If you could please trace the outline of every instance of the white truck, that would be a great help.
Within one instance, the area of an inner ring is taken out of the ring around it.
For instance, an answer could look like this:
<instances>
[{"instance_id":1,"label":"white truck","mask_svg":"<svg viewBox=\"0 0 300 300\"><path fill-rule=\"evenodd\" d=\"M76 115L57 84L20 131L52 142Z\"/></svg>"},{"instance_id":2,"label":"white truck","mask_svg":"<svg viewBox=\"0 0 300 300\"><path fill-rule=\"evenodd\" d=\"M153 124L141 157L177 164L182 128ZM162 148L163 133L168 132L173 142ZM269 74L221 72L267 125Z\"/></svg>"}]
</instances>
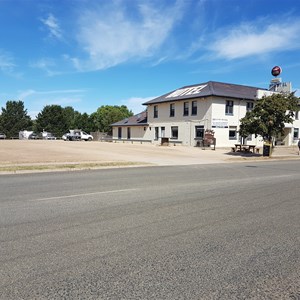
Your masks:
<instances>
[{"instance_id":1,"label":"white truck","mask_svg":"<svg viewBox=\"0 0 300 300\"><path fill-rule=\"evenodd\" d=\"M70 130L70 131L62 136L62 139L66 141L78 141L82 140L87 141L91 141L93 140L93 136L81 130Z\"/></svg>"}]
</instances>

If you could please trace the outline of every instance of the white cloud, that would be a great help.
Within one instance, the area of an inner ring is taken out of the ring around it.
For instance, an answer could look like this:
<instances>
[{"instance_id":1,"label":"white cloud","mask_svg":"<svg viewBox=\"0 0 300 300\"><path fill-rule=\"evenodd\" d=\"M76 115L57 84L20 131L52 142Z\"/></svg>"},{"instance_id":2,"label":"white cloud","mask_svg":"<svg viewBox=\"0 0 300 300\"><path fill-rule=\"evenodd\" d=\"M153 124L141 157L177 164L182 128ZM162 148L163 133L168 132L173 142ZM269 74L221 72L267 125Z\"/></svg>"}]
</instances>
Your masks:
<instances>
[{"instance_id":1,"label":"white cloud","mask_svg":"<svg viewBox=\"0 0 300 300\"><path fill-rule=\"evenodd\" d=\"M62 37L62 32L58 23L57 19L50 13L47 18L44 19L40 19L42 23L46 26L49 31L50 38L51 37L55 37L53 38L61 39Z\"/></svg>"},{"instance_id":2,"label":"white cloud","mask_svg":"<svg viewBox=\"0 0 300 300\"><path fill-rule=\"evenodd\" d=\"M239 27L233 28L227 32L223 32L217 35L214 42L209 45L209 49L219 58L223 58L231 60L255 55L267 54L271 52L298 49L300 46L300 42L298 38L300 31L300 22L291 22L271 24L264 26L261 21L254 24L243 24Z\"/></svg>"},{"instance_id":3,"label":"white cloud","mask_svg":"<svg viewBox=\"0 0 300 300\"><path fill-rule=\"evenodd\" d=\"M30 89L29 90L23 91L19 94L17 98L23 101L24 99L32 95L38 94L39 93L34 90Z\"/></svg>"},{"instance_id":4,"label":"white cloud","mask_svg":"<svg viewBox=\"0 0 300 300\"><path fill-rule=\"evenodd\" d=\"M11 72L14 68L16 66L14 62L13 57L8 53L0 49L0 70L4 72Z\"/></svg>"},{"instance_id":5,"label":"white cloud","mask_svg":"<svg viewBox=\"0 0 300 300\"><path fill-rule=\"evenodd\" d=\"M49 105L74 106L72 105L76 104L81 103L84 96L85 90L76 89L64 90L39 91L32 89L28 89L20 92L17 98L27 103L32 103L29 105L35 109L31 110L27 113L34 119L37 115L43 108L44 106Z\"/></svg>"},{"instance_id":6,"label":"white cloud","mask_svg":"<svg viewBox=\"0 0 300 300\"><path fill-rule=\"evenodd\" d=\"M158 2L155 6L150 6L149 2L144 1L144 3L134 8L138 10L134 15L122 1L115 1L107 2L106 6L97 7L89 10L83 11L79 20L79 27L78 40L83 50L88 56L86 60L76 57L72 58L73 63L77 69L83 71L103 69L108 68L132 59L136 59L153 56L166 40L181 15L182 0L166 7L159 7Z\"/></svg>"},{"instance_id":7,"label":"white cloud","mask_svg":"<svg viewBox=\"0 0 300 300\"><path fill-rule=\"evenodd\" d=\"M133 97L122 101L122 105L126 105L128 109L132 111L135 114L137 114L145 110L146 108L146 106L141 104L144 103L155 98L156 97L144 97L146 98L138 97Z\"/></svg>"},{"instance_id":8,"label":"white cloud","mask_svg":"<svg viewBox=\"0 0 300 300\"><path fill-rule=\"evenodd\" d=\"M85 92L86 91L78 89L64 90L60 90L42 91L38 91L31 89L27 89L29 90L23 91L19 94L18 99L24 100L26 98L33 95L44 95L67 94L77 94Z\"/></svg>"},{"instance_id":9,"label":"white cloud","mask_svg":"<svg viewBox=\"0 0 300 300\"><path fill-rule=\"evenodd\" d=\"M57 66L57 65L55 61L53 59L49 58L42 58L34 62L30 63L30 67L37 68L43 70L49 76L51 76L56 75L61 73L56 71L51 70Z\"/></svg>"}]
</instances>

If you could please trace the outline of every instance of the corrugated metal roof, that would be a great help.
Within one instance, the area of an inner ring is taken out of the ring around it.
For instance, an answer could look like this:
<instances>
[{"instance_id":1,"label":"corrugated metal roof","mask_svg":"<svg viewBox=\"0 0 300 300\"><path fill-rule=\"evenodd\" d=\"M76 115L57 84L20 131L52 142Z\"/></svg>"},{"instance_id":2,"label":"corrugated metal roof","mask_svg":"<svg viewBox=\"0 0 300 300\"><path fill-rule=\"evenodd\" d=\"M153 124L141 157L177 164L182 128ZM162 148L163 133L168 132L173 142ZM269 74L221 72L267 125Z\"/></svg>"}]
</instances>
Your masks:
<instances>
[{"instance_id":1,"label":"corrugated metal roof","mask_svg":"<svg viewBox=\"0 0 300 300\"><path fill-rule=\"evenodd\" d=\"M148 125L147 122L147 112L145 111L130 117L122 120L111 125L114 126L139 126Z\"/></svg>"},{"instance_id":2,"label":"corrugated metal roof","mask_svg":"<svg viewBox=\"0 0 300 300\"><path fill-rule=\"evenodd\" d=\"M257 90L266 90L260 88L254 87L235 84L226 83L211 81L207 81L209 82L187 86L178 89L156 98L142 104L146 105L159 103L166 102L170 102L187 99L194 98L199 98L211 96L215 96L233 98L250 100L254 100L256 98Z\"/></svg>"}]
</instances>

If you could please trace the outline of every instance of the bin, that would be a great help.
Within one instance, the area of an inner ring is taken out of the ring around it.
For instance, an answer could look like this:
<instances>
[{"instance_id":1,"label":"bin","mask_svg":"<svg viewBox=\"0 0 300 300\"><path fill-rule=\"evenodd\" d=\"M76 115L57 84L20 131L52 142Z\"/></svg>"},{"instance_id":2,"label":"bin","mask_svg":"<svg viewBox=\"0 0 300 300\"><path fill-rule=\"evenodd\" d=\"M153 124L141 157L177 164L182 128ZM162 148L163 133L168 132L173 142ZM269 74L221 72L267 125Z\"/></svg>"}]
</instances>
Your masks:
<instances>
[{"instance_id":1,"label":"bin","mask_svg":"<svg viewBox=\"0 0 300 300\"><path fill-rule=\"evenodd\" d=\"M271 144L269 143L265 143L263 146L263 156L270 156L271 154Z\"/></svg>"}]
</instances>

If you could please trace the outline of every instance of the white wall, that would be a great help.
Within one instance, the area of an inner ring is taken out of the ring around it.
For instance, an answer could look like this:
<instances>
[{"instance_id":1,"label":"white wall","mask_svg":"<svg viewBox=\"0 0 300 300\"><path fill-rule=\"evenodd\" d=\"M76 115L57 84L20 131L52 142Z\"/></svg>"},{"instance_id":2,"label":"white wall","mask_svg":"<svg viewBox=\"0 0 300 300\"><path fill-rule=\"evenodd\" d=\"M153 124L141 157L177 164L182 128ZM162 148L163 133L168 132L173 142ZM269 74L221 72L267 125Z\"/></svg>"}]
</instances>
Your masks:
<instances>
[{"instance_id":1,"label":"white wall","mask_svg":"<svg viewBox=\"0 0 300 300\"><path fill-rule=\"evenodd\" d=\"M251 100L244 100L215 97L208 97L206 98L192 99L158 104L158 118L153 118L154 108L153 104L148 106L148 122L149 126L144 131L144 126L131 126L131 139L139 139L152 140L153 143L161 144L161 127L165 127L165 137L170 139L170 141L180 142L184 145L189 146L196 146L195 133L195 126L202 125L206 129L212 129L215 133L216 143L217 147L231 147L235 144L240 142L240 138L238 134L236 139L229 139L229 130L235 127L238 132L241 118L245 116L247 108L247 102L251 102ZM300 120L295 120L294 124L287 124L288 129L286 137L286 145L296 144L297 140L293 140L294 128L300 128ZM262 148L263 142L261 137L256 138L253 134L247 144L255 145ZM225 110L226 100L233 101L234 103L232 115L226 115ZM172 126L178 126L178 139L172 139L171 130ZM189 102L189 116L183 116L184 106L184 102ZM192 101L197 101L197 115L191 115L192 109ZM175 113L174 117L170 117L170 105L172 102L175 106ZM127 127L122 127L122 139L127 139ZM155 127L159 127L159 139L155 141ZM113 129L113 137L118 139L118 130L115 126ZM258 95L262 96L265 90Z\"/></svg>"}]
</instances>

